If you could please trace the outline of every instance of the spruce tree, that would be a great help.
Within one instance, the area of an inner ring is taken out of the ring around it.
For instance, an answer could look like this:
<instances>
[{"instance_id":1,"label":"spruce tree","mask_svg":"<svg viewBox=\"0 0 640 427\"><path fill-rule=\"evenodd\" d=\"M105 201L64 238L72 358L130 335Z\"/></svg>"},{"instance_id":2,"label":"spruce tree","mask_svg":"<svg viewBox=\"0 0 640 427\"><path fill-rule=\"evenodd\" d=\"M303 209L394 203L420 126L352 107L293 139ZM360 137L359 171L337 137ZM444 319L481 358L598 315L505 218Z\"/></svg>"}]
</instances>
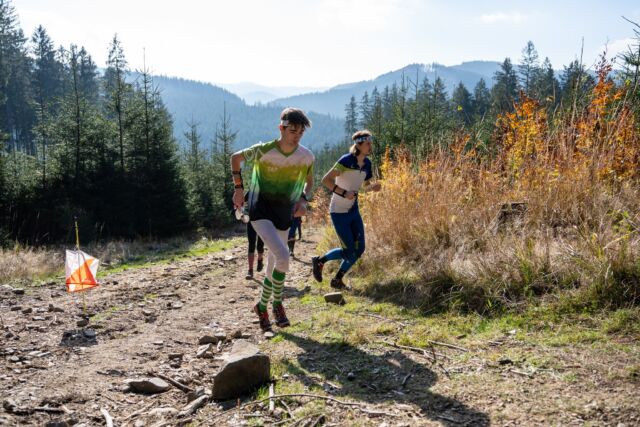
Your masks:
<instances>
[{"instance_id":1,"label":"spruce tree","mask_svg":"<svg viewBox=\"0 0 640 427\"><path fill-rule=\"evenodd\" d=\"M514 104L517 100L518 82L516 73L509 58L506 58L502 64L500 70L495 73L494 78L494 85L491 91L492 103L492 107L494 114L500 114L506 112L510 112L514 109Z\"/></svg>"}]
</instances>

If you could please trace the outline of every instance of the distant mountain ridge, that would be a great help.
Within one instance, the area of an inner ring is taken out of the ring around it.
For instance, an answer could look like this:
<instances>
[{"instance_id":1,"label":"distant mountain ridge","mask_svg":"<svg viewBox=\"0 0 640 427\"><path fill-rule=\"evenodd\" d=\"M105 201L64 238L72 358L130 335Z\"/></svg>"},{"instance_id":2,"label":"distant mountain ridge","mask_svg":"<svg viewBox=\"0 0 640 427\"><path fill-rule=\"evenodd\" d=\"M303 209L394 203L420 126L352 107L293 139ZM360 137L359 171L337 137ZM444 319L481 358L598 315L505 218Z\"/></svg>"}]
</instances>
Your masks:
<instances>
[{"instance_id":1,"label":"distant mountain ridge","mask_svg":"<svg viewBox=\"0 0 640 427\"><path fill-rule=\"evenodd\" d=\"M494 73L500 69L500 63L491 61L470 61L458 65L448 66L437 64L411 64L398 70L383 74L371 80L342 84L333 87L325 91L302 94L278 99L271 101L269 105L274 106L295 105L307 111L329 114L334 117L343 118L345 106L353 95L359 101L365 92L371 93L376 86L380 92L387 86L391 86L395 83L400 85L403 77L415 83L416 78L420 84L426 76L432 84L438 76L442 79L450 94L461 81L471 92L480 79L484 78L488 88L492 86Z\"/></svg>"},{"instance_id":2,"label":"distant mountain ridge","mask_svg":"<svg viewBox=\"0 0 640 427\"><path fill-rule=\"evenodd\" d=\"M329 88L323 87L308 87L286 86L278 86L272 87L249 82L240 82L242 83L222 84L217 85L237 95L244 100L247 104L252 105L259 103L264 104L279 98L287 97L303 93L307 93L325 90Z\"/></svg>"},{"instance_id":3,"label":"distant mountain ridge","mask_svg":"<svg viewBox=\"0 0 640 427\"><path fill-rule=\"evenodd\" d=\"M234 145L235 149L247 147L261 141L268 141L278 136L279 117L282 107L270 105L248 105L238 96L222 88L212 84L179 78L162 76L153 76L153 85L159 89L162 99L173 119L174 135L181 146L185 146L186 140L184 133L189 130L189 123L194 122L198 124L198 130L202 138L202 148L211 149L216 130L222 123L222 117L225 111L230 120L230 132L238 132ZM303 144L310 148L322 147L326 144L333 145L344 137L344 120L319 113L308 112L314 126L305 135ZM129 73L128 80L132 82L140 78L139 73Z\"/></svg>"},{"instance_id":4,"label":"distant mountain ridge","mask_svg":"<svg viewBox=\"0 0 640 427\"><path fill-rule=\"evenodd\" d=\"M394 84L400 85L403 77L408 81L421 83L426 76L431 83L440 76L450 93L460 81L471 91L480 79L484 78L488 87L492 87L494 74L500 67L500 63L488 61L472 61L453 66L446 66L438 64L411 64L398 70L389 72L370 80L341 84L326 90L281 97L267 103L255 100L268 99L276 93L293 93L311 88L299 87L269 87L251 83L227 84L226 88L209 83L164 76L154 76L154 85L159 88L163 100L174 120L174 135L182 146L187 142L184 134L189 128L189 123L195 122L202 137L202 148L210 148L217 127L221 125L224 108L230 120L230 131L238 132L234 148L243 148L254 144L259 141L267 141L278 136L278 116L284 106L295 106L307 111L314 125L305 135L304 144L311 148L318 148L327 144L332 145L344 138L344 110L352 95L359 101L365 92L371 93L376 86L379 91ZM132 82L139 78L139 74L131 73L128 78ZM258 104L250 106L247 100L253 100ZM234 90L244 94L244 99L237 93L233 93Z\"/></svg>"}]
</instances>

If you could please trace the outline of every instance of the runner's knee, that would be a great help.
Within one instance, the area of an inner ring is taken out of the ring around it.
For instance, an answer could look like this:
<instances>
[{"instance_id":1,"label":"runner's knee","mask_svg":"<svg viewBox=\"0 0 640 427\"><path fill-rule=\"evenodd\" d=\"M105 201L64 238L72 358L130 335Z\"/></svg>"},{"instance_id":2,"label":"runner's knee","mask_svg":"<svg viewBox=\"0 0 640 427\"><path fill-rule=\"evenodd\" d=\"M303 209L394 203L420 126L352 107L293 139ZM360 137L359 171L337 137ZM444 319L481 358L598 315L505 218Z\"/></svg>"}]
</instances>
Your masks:
<instances>
[{"instance_id":1,"label":"runner's knee","mask_svg":"<svg viewBox=\"0 0 640 427\"><path fill-rule=\"evenodd\" d=\"M272 253L276 256L275 267L277 270L285 273L289 271L289 253L287 245L280 245L276 248L273 248Z\"/></svg>"}]
</instances>

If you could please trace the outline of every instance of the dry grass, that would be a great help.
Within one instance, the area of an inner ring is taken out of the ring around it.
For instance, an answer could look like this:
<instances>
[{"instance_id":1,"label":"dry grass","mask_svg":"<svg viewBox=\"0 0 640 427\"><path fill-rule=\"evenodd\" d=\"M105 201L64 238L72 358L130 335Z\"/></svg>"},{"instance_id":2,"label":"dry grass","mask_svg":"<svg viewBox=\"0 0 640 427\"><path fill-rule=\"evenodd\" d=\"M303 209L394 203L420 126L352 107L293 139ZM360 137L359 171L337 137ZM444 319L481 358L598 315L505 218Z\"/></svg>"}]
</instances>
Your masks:
<instances>
[{"instance_id":1,"label":"dry grass","mask_svg":"<svg viewBox=\"0 0 640 427\"><path fill-rule=\"evenodd\" d=\"M63 267L63 255L59 252L48 250L29 248L25 249L17 247L12 250L0 249L0 282L10 282L18 280L34 280L40 278L47 277L62 271Z\"/></svg>"},{"instance_id":2,"label":"dry grass","mask_svg":"<svg viewBox=\"0 0 640 427\"><path fill-rule=\"evenodd\" d=\"M232 240L223 236L218 239L198 237L181 236L161 241L149 240L137 240L133 241L117 240L101 243L95 243L83 246L82 250L100 259L101 265L100 270L116 271L157 262L165 262L183 256L195 256L223 249L234 244ZM6 283L20 281L25 281L31 283L40 280L50 280L54 277L64 276L64 252L66 247L72 250L72 246L48 248L25 248L17 245L13 250L0 250L0 282Z\"/></svg>"},{"instance_id":3,"label":"dry grass","mask_svg":"<svg viewBox=\"0 0 640 427\"><path fill-rule=\"evenodd\" d=\"M401 149L387 153L382 169L384 178L382 191L361 197L361 205L367 229L367 256L362 268L370 273L369 291L379 295L402 292L406 300L430 310L455 307L482 312L523 303L529 298L569 288L573 296L572 303L581 307L624 306L640 302L640 167L640 139L634 118L626 104L624 88L618 89L607 79L608 65L602 62L599 81L587 110L571 117L556 115L548 119L547 112L533 100L524 98L514 113L499 118L495 144L497 154L491 158L477 154L467 135L463 135L448 148L435 151L425 160L415 161ZM501 205L510 202L525 202L524 214L501 214Z\"/></svg>"}]
</instances>

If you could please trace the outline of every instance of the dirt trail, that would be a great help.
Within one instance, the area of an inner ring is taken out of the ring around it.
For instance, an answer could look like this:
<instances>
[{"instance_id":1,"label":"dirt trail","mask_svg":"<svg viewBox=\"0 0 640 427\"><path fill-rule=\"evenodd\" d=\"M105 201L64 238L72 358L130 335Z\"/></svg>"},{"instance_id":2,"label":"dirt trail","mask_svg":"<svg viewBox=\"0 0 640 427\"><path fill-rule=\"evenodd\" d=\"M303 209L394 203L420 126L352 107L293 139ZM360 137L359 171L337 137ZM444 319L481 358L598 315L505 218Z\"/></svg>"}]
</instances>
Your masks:
<instances>
[{"instance_id":1,"label":"dirt trail","mask_svg":"<svg viewBox=\"0 0 640 427\"><path fill-rule=\"evenodd\" d=\"M152 371L164 373L193 388L207 384L221 362L213 359L196 358L199 336L222 332L259 343L264 340L250 310L258 294L260 273L252 280L246 280L246 259L244 246L218 253L110 275L101 280L102 286L86 294L87 311L94 317L88 327L97 331L96 344L83 346L60 346L64 332L78 329L75 323L82 312L82 297L69 297L61 283L27 288L25 295L17 295L6 287L0 288L2 300L0 311L2 333L0 349L0 401L11 399L21 407L66 406L74 415L53 416L39 411L24 417L0 412L0 425L41 425L52 419L61 419L98 425L104 424L100 409L105 407L119 424L135 411L153 403L153 407L172 406L179 408L185 405L183 393L177 390L149 397L122 393L123 381ZM299 280L306 272L306 266L294 260L288 282ZM301 252L310 251L311 242L304 240L296 248ZM223 353L232 344L230 338L219 350Z\"/></svg>"},{"instance_id":2,"label":"dirt trail","mask_svg":"<svg viewBox=\"0 0 640 427\"><path fill-rule=\"evenodd\" d=\"M606 368L638 362L638 354L618 354L610 361L592 361L589 354L571 354L570 350L545 349L548 357L557 357L575 360L576 374L590 377L569 384L551 376L533 380L520 373L504 375L505 370L492 370L470 358L468 363L447 368L462 377L462 382L449 380L417 354L386 348L336 348L303 338L303 334L291 334L280 344L266 343L250 310L259 293L260 272L254 280L246 280L245 245L221 252L113 274L102 279L102 287L87 293L86 308L93 316L90 326L97 332L95 345L61 346L63 332L75 330L83 299L67 295L62 284L26 288L23 296L0 285L0 402L0 425L67 425L106 425L100 409L106 409L118 425L157 426L179 424L174 413L149 415L154 408L183 408L187 403L187 395L176 387L155 396L124 392L124 380L153 372L163 374L193 389L210 386L212 377L222 362L217 357L231 347L234 337L242 337L263 346L275 360L296 359L307 372L316 370L319 375L303 378L346 401L360 396L362 410L336 404L327 409L325 419L309 417L304 423L343 425L537 425L639 425L640 419L634 389L627 380L614 381L606 376ZM293 259L284 292L293 325L313 315L296 298L310 291L308 259L314 252L318 237L312 236L297 243L296 252L305 259ZM195 425L234 425L250 423L256 407L244 409L244 415L222 413L228 406L211 403L187 420ZM321 379L330 377L328 367L317 364L330 361L332 366L357 362L383 378L367 384L349 379L337 383ZM212 358L197 358L199 336L224 332L228 338ZM584 387L600 387L587 397ZM400 390L390 382L404 380ZM43 413L48 408L69 413ZM276 418L268 418L267 424L277 423ZM566 415L572 405L579 408Z\"/></svg>"}]
</instances>

